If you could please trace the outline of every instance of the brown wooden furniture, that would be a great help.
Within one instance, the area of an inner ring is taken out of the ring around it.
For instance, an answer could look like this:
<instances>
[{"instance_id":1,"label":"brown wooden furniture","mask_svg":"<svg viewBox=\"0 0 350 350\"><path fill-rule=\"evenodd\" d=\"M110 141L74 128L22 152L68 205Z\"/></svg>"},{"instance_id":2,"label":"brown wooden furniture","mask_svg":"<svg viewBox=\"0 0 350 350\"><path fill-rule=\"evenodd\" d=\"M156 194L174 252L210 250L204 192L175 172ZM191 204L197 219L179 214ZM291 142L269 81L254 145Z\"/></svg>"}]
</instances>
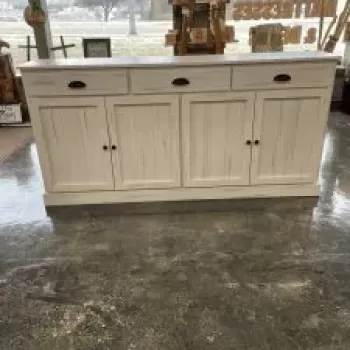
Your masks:
<instances>
[{"instance_id":1,"label":"brown wooden furniture","mask_svg":"<svg viewBox=\"0 0 350 350\"><path fill-rule=\"evenodd\" d=\"M169 0L169 3L173 5L173 28L166 35L166 46L174 46L174 55L212 54L220 54L224 53L226 42L234 42L234 27L225 25L226 5L231 0L200 0Z\"/></svg>"}]
</instances>

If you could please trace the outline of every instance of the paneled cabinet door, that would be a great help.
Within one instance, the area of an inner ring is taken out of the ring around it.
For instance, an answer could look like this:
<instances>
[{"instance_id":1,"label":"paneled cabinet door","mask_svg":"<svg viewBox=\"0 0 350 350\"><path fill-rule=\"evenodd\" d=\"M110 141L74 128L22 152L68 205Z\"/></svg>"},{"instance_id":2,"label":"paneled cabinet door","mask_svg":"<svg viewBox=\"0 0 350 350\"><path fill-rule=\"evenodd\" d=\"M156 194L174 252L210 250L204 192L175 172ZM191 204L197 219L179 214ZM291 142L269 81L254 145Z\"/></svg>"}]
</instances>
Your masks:
<instances>
[{"instance_id":1,"label":"paneled cabinet door","mask_svg":"<svg viewBox=\"0 0 350 350\"><path fill-rule=\"evenodd\" d=\"M107 121L103 98L74 98L31 99L30 104L32 116L32 121L35 131L44 178L47 191L59 192L101 190L113 190L113 178Z\"/></svg>"},{"instance_id":2,"label":"paneled cabinet door","mask_svg":"<svg viewBox=\"0 0 350 350\"><path fill-rule=\"evenodd\" d=\"M182 141L184 184L188 187L232 186L239 185L249 185L249 174L251 158L251 147L254 99L255 93L241 93L194 94L184 96L182 100Z\"/></svg>"},{"instance_id":3,"label":"paneled cabinet door","mask_svg":"<svg viewBox=\"0 0 350 350\"><path fill-rule=\"evenodd\" d=\"M284 90L269 92L258 92L255 109L256 113L253 134L254 138L252 158L251 177L252 184L278 184L311 183L317 182L324 135L324 130L329 110L329 94L327 90L321 89Z\"/></svg>"},{"instance_id":4,"label":"paneled cabinet door","mask_svg":"<svg viewBox=\"0 0 350 350\"><path fill-rule=\"evenodd\" d=\"M106 99L109 123L109 127L112 145L115 149L112 153L116 189L142 189L171 188L180 186L179 143L179 98L175 96L156 96L110 97Z\"/></svg>"}]
</instances>

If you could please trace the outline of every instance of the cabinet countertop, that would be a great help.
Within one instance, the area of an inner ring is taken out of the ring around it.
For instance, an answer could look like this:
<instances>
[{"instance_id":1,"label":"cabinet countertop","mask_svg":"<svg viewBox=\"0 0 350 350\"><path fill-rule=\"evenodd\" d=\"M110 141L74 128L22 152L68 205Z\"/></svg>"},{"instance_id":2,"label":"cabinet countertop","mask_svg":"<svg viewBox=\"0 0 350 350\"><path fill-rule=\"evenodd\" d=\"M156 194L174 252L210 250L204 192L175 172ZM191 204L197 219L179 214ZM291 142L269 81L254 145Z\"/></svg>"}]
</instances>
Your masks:
<instances>
[{"instance_id":1,"label":"cabinet countertop","mask_svg":"<svg viewBox=\"0 0 350 350\"><path fill-rule=\"evenodd\" d=\"M246 53L218 55L184 56L150 56L101 58L90 58L86 59L82 58L74 59L52 59L31 61L25 64L20 67L21 71L50 70L75 69L94 69L117 68L141 68L164 67L204 66L231 65L241 65L261 63L282 63L326 61L332 61L337 62L341 58L336 55L318 51L312 52L284 52L262 53Z\"/></svg>"}]
</instances>

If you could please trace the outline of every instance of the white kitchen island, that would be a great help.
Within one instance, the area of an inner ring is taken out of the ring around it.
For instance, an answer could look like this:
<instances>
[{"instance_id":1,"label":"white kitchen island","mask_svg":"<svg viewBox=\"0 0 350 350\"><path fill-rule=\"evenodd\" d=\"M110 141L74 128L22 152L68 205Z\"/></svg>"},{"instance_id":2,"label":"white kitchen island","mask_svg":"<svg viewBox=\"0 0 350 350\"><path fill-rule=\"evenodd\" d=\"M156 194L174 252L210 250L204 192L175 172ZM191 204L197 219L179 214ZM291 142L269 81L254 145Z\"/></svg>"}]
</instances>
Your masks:
<instances>
[{"instance_id":1,"label":"white kitchen island","mask_svg":"<svg viewBox=\"0 0 350 350\"><path fill-rule=\"evenodd\" d=\"M337 61L339 57L321 52L288 53L277 53L176 57L144 57L93 59L41 60L21 66L45 187L45 205L51 205L188 200L257 197L318 196L318 174Z\"/></svg>"}]
</instances>

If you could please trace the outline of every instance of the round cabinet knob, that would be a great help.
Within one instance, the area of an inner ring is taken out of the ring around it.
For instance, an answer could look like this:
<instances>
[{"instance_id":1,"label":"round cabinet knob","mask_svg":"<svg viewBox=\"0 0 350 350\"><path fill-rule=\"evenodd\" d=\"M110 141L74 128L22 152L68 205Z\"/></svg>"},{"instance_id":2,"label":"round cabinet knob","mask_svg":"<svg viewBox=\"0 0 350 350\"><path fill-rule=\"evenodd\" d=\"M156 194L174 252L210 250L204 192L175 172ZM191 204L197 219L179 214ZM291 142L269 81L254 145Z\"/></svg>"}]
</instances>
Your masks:
<instances>
[{"instance_id":1,"label":"round cabinet knob","mask_svg":"<svg viewBox=\"0 0 350 350\"><path fill-rule=\"evenodd\" d=\"M251 145L253 143L249 140L247 140L246 143L246 145Z\"/></svg>"},{"instance_id":2,"label":"round cabinet knob","mask_svg":"<svg viewBox=\"0 0 350 350\"><path fill-rule=\"evenodd\" d=\"M108 146L106 145L104 145L103 148L103 150L108 150Z\"/></svg>"},{"instance_id":3,"label":"round cabinet knob","mask_svg":"<svg viewBox=\"0 0 350 350\"><path fill-rule=\"evenodd\" d=\"M259 140L255 140L254 143L255 145L259 145L260 143L260 141Z\"/></svg>"},{"instance_id":4,"label":"round cabinet knob","mask_svg":"<svg viewBox=\"0 0 350 350\"><path fill-rule=\"evenodd\" d=\"M111 146L112 150L116 150L117 149L116 145L113 145Z\"/></svg>"}]
</instances>

